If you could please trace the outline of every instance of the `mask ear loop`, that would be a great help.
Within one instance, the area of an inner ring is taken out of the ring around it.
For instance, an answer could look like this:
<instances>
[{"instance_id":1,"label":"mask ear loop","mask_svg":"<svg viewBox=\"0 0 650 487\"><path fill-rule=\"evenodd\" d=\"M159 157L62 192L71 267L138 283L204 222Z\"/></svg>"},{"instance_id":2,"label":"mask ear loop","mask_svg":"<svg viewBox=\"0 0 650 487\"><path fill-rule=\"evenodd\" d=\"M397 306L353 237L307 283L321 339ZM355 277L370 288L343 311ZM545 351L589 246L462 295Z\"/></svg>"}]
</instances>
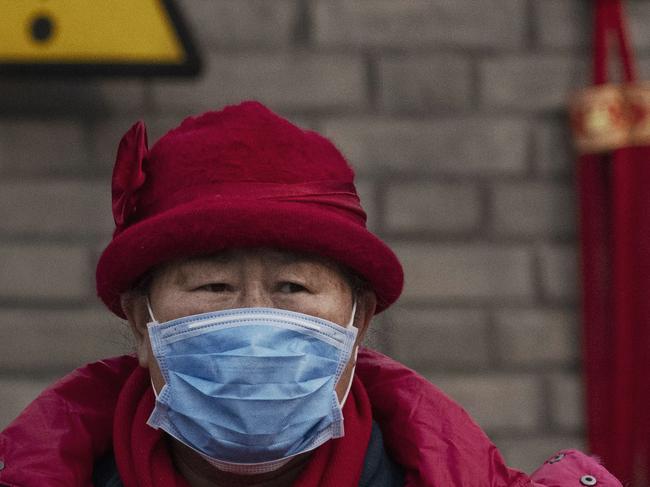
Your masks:
<instances>
[{"instance_id":1,"label":"mask ear loop","mask_svg":"<svg viewBox=\"0 0 650 487\"><path fill-rule=\"evenodd\" d=\"M353 303L352 312L352 313L349 321L346 327L347 328L349 328L353 326L357 307L357 301L355 296Z\"/></svg>"},{"instance_id":2,"label":"mask ear loop","mask_svg":"<svg viewBox=\"0 0 650 487\"><path fill-rule=\"evenodd\" d=\"M157 322L156 318L154 317L153 310L152 310L148 294L146 297L146 301L148 312L152 321L155 322Z\"/></svg>"},{"instance_id":3,"label":"mask ear loop","mask_svg":"<svg viewBox=\"0 0 650 487\"><path fill-rule=\"evenodd\" d=\"M148 294L146 297L146 303L149 315L152 321L153 322L157 322L157 321L154 316L152 308L150 302ZM154 387L153 379L150 377L151 386L155 397L156 397L157 400L159 394L158 393L155 386Z\"/></svg>"},{"instance_id":4,"label":"mask ear loop","mask_svg":"<svg viewBox=\"0 0 650 487\"><path fill-rule=\"evenodd\" d=\"M343 408L348 398L352 385L354 378L358 353L358 347L355 347L354 356L354 364L350 377L349 383L342 399L340 402L340 407Z\"/></svg>"},{"instance_id":5,"label":"mask ear loop","mask_svg":"<svg viewBox=\"0 0 650 487\"><path fill-rule=\"evenodd\" d=\"M340 402L340 406L342 409L345 404L350 393L353 381L356 368L356 365L359 347L357 346L354 351L354 365L350 377L349 383L342 399ZM356 296L353 303L352 314L350 320L347 326L348 329L353 326L357 305Z\"/></svg>"}]
</instances>

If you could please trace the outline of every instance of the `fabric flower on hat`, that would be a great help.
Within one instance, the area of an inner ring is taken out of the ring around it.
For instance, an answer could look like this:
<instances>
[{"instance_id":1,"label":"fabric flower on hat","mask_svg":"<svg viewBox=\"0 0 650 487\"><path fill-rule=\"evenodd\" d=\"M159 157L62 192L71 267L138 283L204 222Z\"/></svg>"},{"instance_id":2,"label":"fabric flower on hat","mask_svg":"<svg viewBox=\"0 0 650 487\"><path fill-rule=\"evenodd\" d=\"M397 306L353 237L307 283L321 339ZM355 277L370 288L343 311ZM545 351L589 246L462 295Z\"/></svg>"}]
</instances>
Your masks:
<instances>
[{"instance_id":1,"label":"fabric flower on hat","mask_svg":"<svg viewBox=\"0 0 650 487\"><path fill-rule=\"evenodd\" d=\"M144 122L138 120L122 138L118 148L116 161L112 177L112 208L114 220L116 225L115 234L120 233L128 224L130 219L137 210L138 192L146 180L146 175L143 169L143 162L148 153L148 145L146 128Z\"/></svg>"}]
</instances>

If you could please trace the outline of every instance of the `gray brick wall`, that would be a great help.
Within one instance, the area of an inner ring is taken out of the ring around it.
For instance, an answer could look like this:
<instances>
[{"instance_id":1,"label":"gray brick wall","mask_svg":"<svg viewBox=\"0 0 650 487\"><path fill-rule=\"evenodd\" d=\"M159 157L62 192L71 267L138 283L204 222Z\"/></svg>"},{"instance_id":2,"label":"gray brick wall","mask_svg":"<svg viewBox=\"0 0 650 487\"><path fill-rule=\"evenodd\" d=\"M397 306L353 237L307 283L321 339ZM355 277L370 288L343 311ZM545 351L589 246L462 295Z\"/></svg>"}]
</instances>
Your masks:
<instances>
[{"instance_id":1,"label":"gray brick wall","mask_svg":"<svg viewBox=\"0 0 650 487\"><path fill-rule=\"evenodd\" d=\"M102 309L94 295L93 267L112 230L109 201L110 172L119 137L140 117L148 123L151 142L187 115L255 97L297 122L330 136L355 165L371 228L393 245L406 268L406 289L400 304L375 320L370 343L422 373L463 404L487 430L512 465L530 471L557 448L584 445L584 418L580 366L574 173L564 105L571 91L585 83L588 75L588 0L472 0L399 2L391 0L240 0L180 0L205 55L206 71L197 80L0 80L0 392L0 427L6 425L46 384L84 362L131 350L125 325ZM633 38L641 57L641 71L650 76L649 2L629 0Z\"/></svg>"}]
</instances>

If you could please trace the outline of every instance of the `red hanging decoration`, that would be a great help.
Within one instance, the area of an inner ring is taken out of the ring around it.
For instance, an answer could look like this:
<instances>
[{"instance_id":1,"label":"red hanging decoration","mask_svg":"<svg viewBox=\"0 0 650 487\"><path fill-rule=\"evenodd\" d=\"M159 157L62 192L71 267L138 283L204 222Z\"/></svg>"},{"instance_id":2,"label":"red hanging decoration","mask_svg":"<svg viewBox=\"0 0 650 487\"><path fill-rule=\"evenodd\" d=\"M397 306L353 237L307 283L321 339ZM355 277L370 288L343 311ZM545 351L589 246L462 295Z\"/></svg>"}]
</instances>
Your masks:
<instances>
[{"instance_id":1,"label":"red hanging decoration","mask_svg":"<svg viewBox=\"0 0 650 487\"><path fill-rule=\"evenodd\" d=\"M628 40L621 0L595 0L594 59L593 86L578 94L571 103L571 120L577 149L581 153L577 168L580 203L581 263L583 295L584 368L586 387L588 441L590 448L624 484L637 487L650 485L650 281L650 87L637 82L632 51ZM622 83L608 83L608 48L616 46L622 69Z\"/></svg>"}]
</instances>

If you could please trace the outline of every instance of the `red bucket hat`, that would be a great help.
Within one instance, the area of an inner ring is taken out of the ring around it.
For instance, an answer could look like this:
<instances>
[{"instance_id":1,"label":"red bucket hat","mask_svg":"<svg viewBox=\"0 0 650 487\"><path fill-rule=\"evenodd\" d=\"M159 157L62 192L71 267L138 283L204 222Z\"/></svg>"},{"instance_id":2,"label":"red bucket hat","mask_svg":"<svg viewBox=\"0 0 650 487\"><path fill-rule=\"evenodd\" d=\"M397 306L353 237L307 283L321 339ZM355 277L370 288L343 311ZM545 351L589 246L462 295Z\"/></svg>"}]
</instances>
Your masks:
<instances>
[{"instance_id":1,"label":"red bucket hat","mask_svg":"<svg viewBox=\"0 0 650 487\"><path fill-rule=\"evenodd\" d=\"M144 123L138 121L120 141L112 182L112 205L116 228L112 240L102 254L97 267L96 280L98 295L113 313L124 318L119 296L133 287L146 272L158 265L178 258L215 253L229 248L266 247L317 254L345 265L367 279L378 297L378 313L391 305L400 295L403 284L403 271L395 254L377 237L366 229L366 218L354 186L354 173L342 155L329 140L311 131L305 131L276 115L258 102L247 102L187 119L165 135L149 151Z\"/></svg>"}]
</instances>

